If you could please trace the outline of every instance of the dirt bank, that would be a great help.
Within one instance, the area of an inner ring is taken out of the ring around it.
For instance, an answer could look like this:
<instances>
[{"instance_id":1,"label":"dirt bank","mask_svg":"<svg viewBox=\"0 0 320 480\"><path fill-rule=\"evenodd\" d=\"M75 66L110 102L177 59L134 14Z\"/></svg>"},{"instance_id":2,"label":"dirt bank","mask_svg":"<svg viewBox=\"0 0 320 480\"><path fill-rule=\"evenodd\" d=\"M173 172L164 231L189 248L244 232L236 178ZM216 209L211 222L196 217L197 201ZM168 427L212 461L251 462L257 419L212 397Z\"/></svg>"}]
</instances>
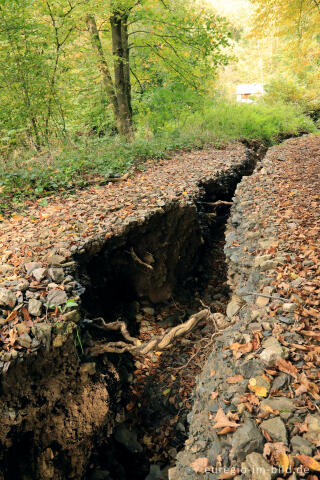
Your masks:
<instances>
[{"instance_id":1,"label":"dirt bank","mask_svg":"<svg viewBox=\"0 0 320 480\"><path fill-rule=\"evenodd\" d=\"M126 417L122 395L124 387L128 385L128 371L123 373L122 360L106 357L92 358L84 354L84 348L107 338L91 328L92 319L99 314L108 320L127 308L136 300L154 303L167 301L189 281L201 263L201 258L206 246L206 233L209 224L219 220L219 207L208 212L202 204L229 199L242 176L251 172L260 154L241 145L234 145L223 150L198 152L165 162L125 182L80 193L76 199L62 200L54 199L48 207L34 207L23 217L14 218L3 224L0 298L1 310L1 341L0 366L2 370L1 387L1 435L0 471L4 479L48 479L83 478L92 452ZM133 334L139 328L135 318L131 325ZM125 370L133 362L124 356Z\"/></svg>"}]
</instances>

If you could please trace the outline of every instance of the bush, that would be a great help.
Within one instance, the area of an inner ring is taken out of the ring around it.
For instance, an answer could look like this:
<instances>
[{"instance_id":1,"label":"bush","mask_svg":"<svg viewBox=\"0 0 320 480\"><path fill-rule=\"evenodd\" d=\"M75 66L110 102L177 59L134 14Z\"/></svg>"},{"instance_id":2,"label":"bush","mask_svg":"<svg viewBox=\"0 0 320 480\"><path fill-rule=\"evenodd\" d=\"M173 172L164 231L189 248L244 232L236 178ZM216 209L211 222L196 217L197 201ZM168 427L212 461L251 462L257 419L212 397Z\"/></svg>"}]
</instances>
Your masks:
<instances>
[{"instance_id":1,"label":"bush","mask_svg":"<svg viewBox=\"0 0 320 480\"><path fill-rule=\"evenodd\" d=\"M78 136L60 143L50 150L37 153L31 150L16 151L8 158L4 158L0 170L0 192L1 196L0 211L19 207L25 199L47 196L52 192L68 192L91 183L102 182L112 175L120 175L147 159L164 157L170 152L182 148L189 149L212 144L216 145L239 138L259 139L269 146L284 137L301 133L315 131L316 128L311 119L305 116L299 107L291 105L238 104L219 101L207 106L200 105L198 111L192 103L184 108L180 105L180 114L174 117L173 113L176 107L168 106L172 113L164 119L164 107L160 105L153 118L151 110L147 117L148 121L144 123L141 117L137 119L138 127L134 141L128 143L121 137Z\"/></svg>"}]
</instances>

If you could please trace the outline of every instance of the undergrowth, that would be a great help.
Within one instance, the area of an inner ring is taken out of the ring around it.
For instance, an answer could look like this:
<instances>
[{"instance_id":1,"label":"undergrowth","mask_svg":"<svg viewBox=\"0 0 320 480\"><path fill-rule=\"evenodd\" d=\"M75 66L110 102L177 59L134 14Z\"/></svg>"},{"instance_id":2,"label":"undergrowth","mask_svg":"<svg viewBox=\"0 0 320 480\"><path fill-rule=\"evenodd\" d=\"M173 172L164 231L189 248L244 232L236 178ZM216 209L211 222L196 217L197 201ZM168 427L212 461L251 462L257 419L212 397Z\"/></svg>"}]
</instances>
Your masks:
<instances>
[{"instance_id":1,"label":"undergrowth","mask_svg":"<svg viewBox=\"0 0 320 480\"><path fill-rule=\"evenodd\" d=\"M109 177L122 175L134 166L138 166L148 159L158 159L180 149L202 148L208 145L218 146L226 142L241 138L262 140L267 146L273 144L283 137L317 130L310 118L305 116L299 108L288 105L236 104L219 101L210 105L177 109L176 116L165 116L151 109L142 113L136 118L137 129L134 140L129 144L119 136L113 136L77 135L57 142L39 153L31 149L19 149L3 153L0 169L0 213L4 214L22 207L25 201L41 197L41 202L46 205L46 196L55 193L72 192L77 188L106 181Z\"/></svg>"}]
</instances>

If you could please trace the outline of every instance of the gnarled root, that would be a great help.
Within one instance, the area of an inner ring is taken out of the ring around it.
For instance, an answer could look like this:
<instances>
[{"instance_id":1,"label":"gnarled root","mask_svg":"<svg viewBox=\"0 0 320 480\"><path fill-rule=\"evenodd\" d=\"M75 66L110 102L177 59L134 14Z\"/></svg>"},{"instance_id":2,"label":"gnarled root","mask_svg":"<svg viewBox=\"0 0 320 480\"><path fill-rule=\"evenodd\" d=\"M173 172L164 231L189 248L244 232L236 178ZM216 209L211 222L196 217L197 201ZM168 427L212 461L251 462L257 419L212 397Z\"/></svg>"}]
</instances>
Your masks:
<instances>
[{"instance_id":1,"label":"gnarled root","mask_svg":"<svg viewBox=\"0 0 320 480\"><path fill-rule=\"evenodd\" d=\"M128 331L127 326L124 321L118 321L110 323L106 323L102 318L97 319L102 324L97 327L104 330L120 330L127 343L123 341L112 342L96 345L87 349L87 353L96 356L107 353L120 353L129 352L135 355L141 355L146 354L152 351L161 351L170 347L176 338L180 337L190 332L202 321L213 321L216 325L215 316L220 314L211 314L210 309L205 309L193 315L186 322L167 331L162 335L146 342L142 342L138 339L131 336Z\"/></svg>"}]
</instances>

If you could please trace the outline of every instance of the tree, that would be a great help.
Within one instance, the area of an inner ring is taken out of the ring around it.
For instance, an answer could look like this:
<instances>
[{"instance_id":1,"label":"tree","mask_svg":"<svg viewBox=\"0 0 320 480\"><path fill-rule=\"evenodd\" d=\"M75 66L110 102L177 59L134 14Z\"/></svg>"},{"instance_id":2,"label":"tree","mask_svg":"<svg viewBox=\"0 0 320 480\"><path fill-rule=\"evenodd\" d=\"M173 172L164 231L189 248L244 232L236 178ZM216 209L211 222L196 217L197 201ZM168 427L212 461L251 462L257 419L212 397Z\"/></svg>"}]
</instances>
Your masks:
<instances>
[{"instance_id":1,"label":"tree","mask_svg":"<svg viewBox=\"0 0 320 480\"><path fill-rule=\"evenodd\" d=\"M195 88L200 86L204 74L214 73L218 65L227 63L227 57L222 50L228 43L230 35L225 21L212 12L203 10L198 11L189 4L178 1L164 3L163 1L151 2L145 0L137 3L127 2L111 2L107 20L110 25L107 29L103 21L103 32L108 33L111 37L114 80L104 51L100 34L95 17L90 14L86 17L86 21L92 44L97 56L99 68L102 75L106 93L112 106L118 131L128 137L132 136L131 73L141 88L139 73L134 66L141 70L141 62L147 68L146 55L157 71L161 67ZM134 58L133 66L130 59L131 54Z\"/></svg>"}]
</instances>

